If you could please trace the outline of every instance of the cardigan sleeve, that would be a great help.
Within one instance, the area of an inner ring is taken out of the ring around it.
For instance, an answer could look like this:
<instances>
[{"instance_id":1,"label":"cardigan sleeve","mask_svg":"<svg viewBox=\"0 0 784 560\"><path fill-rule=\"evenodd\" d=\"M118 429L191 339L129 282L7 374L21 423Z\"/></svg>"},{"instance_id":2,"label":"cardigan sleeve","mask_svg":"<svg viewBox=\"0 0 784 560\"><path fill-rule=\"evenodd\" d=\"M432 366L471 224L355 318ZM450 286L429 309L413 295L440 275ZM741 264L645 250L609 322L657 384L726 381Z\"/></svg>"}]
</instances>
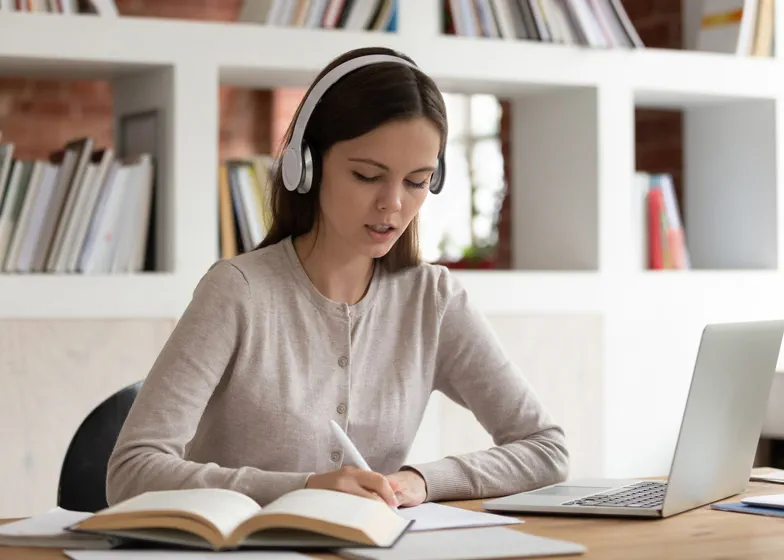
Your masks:
<instances>
[{"instance_id":1,"label":"cardigan sleeve","mask_svg":"<svg viewBox=\"0 0 784 560\"><path fill-rule=\"evenodd\" d=\"M527 380L510 361L485 316L469 301L465 289L443 266L438 287L441 320L439 329L434 388L471 412L492 437L494 444L492 448L444 458L433 462L409 466L422 475L427 484L427 501L485 498L507 495L566 480L568 469L568 454L563 430L552 418Z\"/></svg>"},{"instance_id":2,"label":"cardigan sleeve","mask_svg":"<svg viewBox=\"0 0 784 560\"><path fill-rule=\"evenodd\" d=\"M239 491L263 504L286 492L303 487L310 473L290 472L270 472L251 467L229 468L213 463L198 463L184 458L186 446L194 435L210 398L239 350L249 318L250 288L242 272L228 261L222 260L213 265L196 286L191 302L181 317L145 379L125 421L108 463L106 486L107 501L111 505L146 491L206 487L218 487Z\"/></svg>"}]
</instances>

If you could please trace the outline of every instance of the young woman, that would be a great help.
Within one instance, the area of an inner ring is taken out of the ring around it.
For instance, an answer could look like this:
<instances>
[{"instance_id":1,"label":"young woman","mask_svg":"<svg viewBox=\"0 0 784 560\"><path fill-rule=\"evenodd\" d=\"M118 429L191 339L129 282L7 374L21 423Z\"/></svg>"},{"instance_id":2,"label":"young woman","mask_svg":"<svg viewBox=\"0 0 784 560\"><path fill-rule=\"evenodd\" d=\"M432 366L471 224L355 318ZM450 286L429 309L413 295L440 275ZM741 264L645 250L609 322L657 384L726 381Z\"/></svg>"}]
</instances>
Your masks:
<instances>
[{"instance_id":1,"label":"young woman","mask_svg":"<svg viewBox=\"0 0 784 560\"><path fill-rule=\"evenodd\" d=\"M275 173L272 190L273 225L258 249L215 263L197 285L191 301L149 373L123 427L108 465L107 496L110 505L148 490L219 486L243 492L263 505L285 493L303 487L332 489L383 500L393 505L410 506L429 501L501 496L565 480L568 460L562 429L552 420L522 375L508 359L482 315L467 301L466 292L446 268L418 261L417 214L429 193L437 193L443 184L447 125L444 101L434 82L403 55L381 48L350 51L327 65L310 88L286 136L287 148ZM494 448L407 466L406 458L433 389L469 409L494 438ZM342 426L372 470L367 472L352 465L330 428L330 419Z\"/></svg>"}]
</instances>

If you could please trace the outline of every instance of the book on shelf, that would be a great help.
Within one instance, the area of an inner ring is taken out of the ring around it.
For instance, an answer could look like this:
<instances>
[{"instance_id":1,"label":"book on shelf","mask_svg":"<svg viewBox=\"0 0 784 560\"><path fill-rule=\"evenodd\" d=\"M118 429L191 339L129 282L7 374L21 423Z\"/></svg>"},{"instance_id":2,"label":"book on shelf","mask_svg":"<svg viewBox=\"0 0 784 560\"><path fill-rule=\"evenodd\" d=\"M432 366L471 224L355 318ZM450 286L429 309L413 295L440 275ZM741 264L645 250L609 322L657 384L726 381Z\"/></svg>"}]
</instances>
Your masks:
<instances>
[{"instance_id":1,"label":"book on shelf","mask_svg":"<svg viewBox=\"0 0 784 560\"><path fill-rule=\"evenodd\" d=\"M468 37L500 38L507 40L521 40L607 48L625 47L630 48L642 48L644 44L631 21L620 0L443 0L444 33Z\"/></svg>"},{"instance_id":2,"label":"book on shelf","mask_svg":"<svg viewBox=\"0 0 784 560\"><path fill-rule=\"evenodd\" d=\"M247 495L231 490L215 488L198 488L146 492L104 509L68 527L71 532L104 536L126 542L154 543L214 550L246 548L328 548L348 546L391 548L414 524L381 501L336 491L316 489L299 489L287 493L263 507Z\"/></svg>"},{"instance_id":3,"label":"book on shelf","mask_svg":"<svg viewBox=\"0 0 784 560\"><path fill-rule=\"evenodd\" d=\"M0 14L7 12L48 13L69 15L84 14L93 14L101 16L114 17L119 16L115 0L0 0Z\"/></svg>"},{"instance_id":4,"label":"book on shelf","mask_svg":"<svg viewBox=\"0 0 784 560\"><path fill-rule=\"evenodd\" d=\"M238 18L240 22L282 27L338 29L361 31L392 32L397 31L397 0L244 0Z\"/></svg>"},{"instance_id":5,"label":"book on shelf","mask_svg":"<svg viewBox=\"0 0 784 560\"><path fill-rule=\"evenodd\" d=\"M271 194L270 190L273 161L272 156L265 154L259 154L246 158L232 158L221 162L219 169L219 242L221 258L229 258L252 249L259 245L271 224Z\"/></svg>"},{"instance_id":6,"label":"book on shelf","mask_svg":"<svg viewBox=\"0 0 784 560\"><path fill-rule=\"evenodd\" d=\"M632 222L633 232L640 255L640 265L642 269L659 270L665 269L682 270L691 268L689 253L687 248L681 214L674 187L672 176L666 173L652 174L640 171L635 174L634 184L635 192L633 197Z\"/></svg>"},{"instance_id":7,"label":"book on shelf","mask_svg":"<svg viewBox=\"0 0 784 560\"><path fill-rule=\"evenodd\" d=\"M703 0L697 36L697 49L701 51L734 54L745 56L759 56L768 57L772 56L774 45L774 0Z\"/></svg>"},{"instance_id":8,"label":"book on shelf","mask_svg":"<svg viewBox=\"0 0 784 560\"><path fill-rule=\"evenodd\" d=\"M154 268L153 231L155 171L152 156L146 153L119 158L112 148L96 148L93 138L81 137L68 141L63 148L50 154L47 159L20 159L15 156L15 145L11 141L0 144L0 273L133 273Z\"/></svg>"}]
</instances>

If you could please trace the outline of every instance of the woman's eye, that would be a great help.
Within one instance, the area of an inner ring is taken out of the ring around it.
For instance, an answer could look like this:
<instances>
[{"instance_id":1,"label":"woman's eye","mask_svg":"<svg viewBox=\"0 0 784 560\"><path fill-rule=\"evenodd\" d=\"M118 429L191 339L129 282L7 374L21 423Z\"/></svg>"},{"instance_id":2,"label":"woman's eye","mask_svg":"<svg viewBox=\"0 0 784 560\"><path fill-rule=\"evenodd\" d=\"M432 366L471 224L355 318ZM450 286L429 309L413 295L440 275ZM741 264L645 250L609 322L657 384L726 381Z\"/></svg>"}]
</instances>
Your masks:
<instances>
[{"instance_id":1,"label":"woman's eye","mask_svg":"<svg viewBox=\"0 0 784 560\"><path fill-rule=\"evenodd\" d=\"M416 183L418 182L407 181L409 185L415 188L424 188L428 183L427 179L421 182Z\"/></svg>"},{"instance_id":2,"label":"woman's eye","mask_svg":"<svg viewBox=\"0 0 784 560\"><path fill-rule=\"evenodd\" d=\"M373 182L378 178L376 177L368 177L359 173L354 171L352 173L355 178L360 181L367 182Z\"/></svg>"},{"instance_id":3,"label":"woman's eye","mask_svg":"<svg viewBox=\"0 0 784 560\"><path fill-rule=\"evenodd\" d=\"M375 176L369 177L353 170L352 172L353 177L361 182L372 183L376 182L381 179L381 176ZM427 179L420 182L416 182L408 180L405 181L406 184L413 188L424 188L429 184Z\"/></svg>"}]
</instances>

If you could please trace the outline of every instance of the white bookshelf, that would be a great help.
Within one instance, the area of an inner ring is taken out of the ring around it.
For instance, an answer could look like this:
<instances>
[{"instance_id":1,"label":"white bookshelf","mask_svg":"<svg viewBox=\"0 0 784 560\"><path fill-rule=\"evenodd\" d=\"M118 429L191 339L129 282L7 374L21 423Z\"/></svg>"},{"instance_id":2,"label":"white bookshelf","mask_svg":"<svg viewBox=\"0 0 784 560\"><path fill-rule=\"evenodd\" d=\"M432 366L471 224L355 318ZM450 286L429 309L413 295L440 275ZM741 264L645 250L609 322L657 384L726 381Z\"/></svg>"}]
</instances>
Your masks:
<instances>
[{"instance_id":1,"label":"white bookshelf","mask_svg":"<svg viewBox=\"0 0 784 560\"><path fill-rule=\"evenodd\" d=\"M589 374L602 387L600 399L556 402L556 415L577 406L600 416L601 431L582 432L575 421L573 438L583 441L578 461L598 452L601 474L622 476L665 472L701 327L707 321L784 316L784 60L654 49L610 50L441 35L438 2L399 0L398 34L274 28L248 24L15 13L0 15L0 73L114 78L116 114L153 107L166 111L165 160L159 172L163 194L159 220L163 272L126 276L0 275L0 319L61 318L177 318L189 300L195 283L218 256L218 86L228 84L249 87L305 86L331 58L354 47L385 44L408 54L447 91L494 93L513 100L514 271L456 271L481 309L493 318L598 318L600 367ZM687 240L696 270L660 272L641 270L632 239L635 107L683 108ZM653 381L657 387L637 401L635 384ZM784 17L776 21L777 36L784 36ZM514 341L516 327L508 325L504 337ZM557 401L558 389L545 395ZM429 438L442 424L434 422Z\"/></svg>"},{"instance_id":2,"label":"white bookshelf","mask_svg":"<svg viewBox=\"0 0 784 560\"><path fill-rule=\"evenodd\" d=\"M103 319L172 319L177 317L188 303L191 293L183 288L183 283L176 275L168 273L144 273L133 275L90 275L84 276L72 274L20 274L4 276L0 281L4 295L0 297L3 319L80 319L84 318ZM91 310L88 316L84 312L86 307Z\"/></svg>"},{"instance_id":3,"label":"white bookshelf","mask_svg":"<svg viewBox=\"0 0 784 560\"><path fill-rule=\"evenodd\" d=\"M130 17L112 18L15 13L0 16L0 71L6 74L114 78L117 115L152 106L166 110L165 157L160 177L163 189L159 231L165 270L186 294L217 254L217 213L213 179L217 174L218 85L227 84L249 87L304 86L330 58L357 46L383 44L409 53L448 92L490 92L513 99L515 160L514 235L517 240L514 272L457 273L466 277L488 311L499 308L483 291L483 281L535 290L537 298L514 298L502 311L604 309L598 286L616 272L636 270L633 252L626 244L629 176L634 173L633 134L635 106L686 108L684 151L687 200L684 210L695 268L777 270L784 257L784 230L781 226L782 203L778 202L777 108L784 93L782 60L656 49L596 49L517 41L478 39L441 35L435 6L429 13L411 0L402 0L399 33L350 32ZM43 317L56 312L31 289L79 290L79 278L42 277L28 283L10 276L0 276L0 313L0 317ZM81 307L82 317L127 316L124 302L117 300L113 308L87 302ZM142 294L151 281L146 276L124 279L129 292ZM159 306L134 306L136 315L160 316ZM541 280L540 272L559 271L557 283ZM18 305L19 286L35 304ZM82 279L94 286L114 279ZM587 302L580 297L562 297L564 292L588 296ZM176 314L181 308L172 302L166 309ZM586 283L584 273L597 273Z\"/></svg>"}]
</instances>

